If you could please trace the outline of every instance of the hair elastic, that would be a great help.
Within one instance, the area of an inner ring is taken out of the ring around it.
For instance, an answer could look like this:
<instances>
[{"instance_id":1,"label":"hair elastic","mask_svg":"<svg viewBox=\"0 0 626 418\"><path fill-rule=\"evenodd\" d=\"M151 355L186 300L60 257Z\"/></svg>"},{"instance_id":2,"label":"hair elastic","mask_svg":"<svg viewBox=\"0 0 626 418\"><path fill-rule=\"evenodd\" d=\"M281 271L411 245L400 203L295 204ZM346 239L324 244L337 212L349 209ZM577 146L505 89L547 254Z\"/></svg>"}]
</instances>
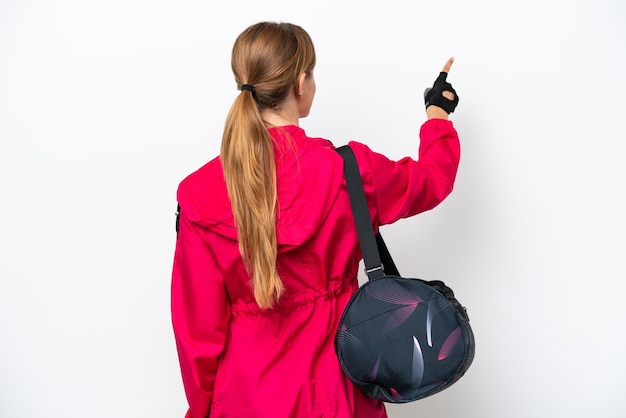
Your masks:
<instances>
[{"instance_id":1,"label":"hair elastic","mask_svg":"<svg viewBox=\"0 0 626 418\"><path fill-rule=\"evenodd\" d=\"M241 87L241 91L242 91L246 90L251 92L254 100L257 101L257 97L255 89L253 85L249 84L243 84Z\"/></svg>"},{"instance_id":2,"label":"hair elastic","mask_svg":"<svg viewBox=\"0 0 626 418\"><path fill-rule=\"evenodd\" d=\"M255 91L254 86L250 84L243 84L241 87L241 91L247 90L248 91L252 92L254 95Z\"/></svg>"}]
</instances>

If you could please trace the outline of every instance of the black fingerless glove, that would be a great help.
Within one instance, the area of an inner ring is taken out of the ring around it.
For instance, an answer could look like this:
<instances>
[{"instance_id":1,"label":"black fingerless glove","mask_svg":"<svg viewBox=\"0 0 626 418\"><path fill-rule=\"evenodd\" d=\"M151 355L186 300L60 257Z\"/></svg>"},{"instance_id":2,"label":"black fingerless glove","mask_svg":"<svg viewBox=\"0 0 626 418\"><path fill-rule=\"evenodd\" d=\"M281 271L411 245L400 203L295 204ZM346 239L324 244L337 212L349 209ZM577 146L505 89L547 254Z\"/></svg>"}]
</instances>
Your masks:
<instances>
[{"instance_id":1,"label":"black fingerless glove","mask_svg":"<svg viewBox=\"0 0 626 418\"><path fill-rule=\"evenodd\" d=\"M425 105L427 109L431 105L435 105L441 108L449 114L455 110L459 100L458 96L450 83L446 82L447 72L441 72L435 81L432 88L427 88L424 93ZM451 91L454 95L454 99L450 100L443 96L443 91Z\"/></svg>"}]
</instances>

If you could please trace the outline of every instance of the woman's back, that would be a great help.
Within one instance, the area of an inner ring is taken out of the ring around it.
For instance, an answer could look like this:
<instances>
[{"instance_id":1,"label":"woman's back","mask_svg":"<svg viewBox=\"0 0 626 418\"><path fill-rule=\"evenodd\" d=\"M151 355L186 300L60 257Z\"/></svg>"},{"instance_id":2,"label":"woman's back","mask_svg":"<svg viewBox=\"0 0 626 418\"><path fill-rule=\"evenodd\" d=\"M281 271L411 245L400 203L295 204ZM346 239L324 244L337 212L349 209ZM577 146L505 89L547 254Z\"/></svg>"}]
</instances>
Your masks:
<instances>
[{"instance_id":1,"label":"woman's back","mask_svg":"<svg viewBox=\"0 0 626 418\"><path fill-rule=\"evenodd\" d=\"M182 182L178 197L181 207L181 232L187 236L193 232L202 243L201 253L193 260L178 259L174 271L199 272L194 280L181 278L173 289L173 300L183 301L186 295L195 300L173 305L174 318L204 318L201 323L175 323L175 327L191 330L191 334L202 334L200 327L222 331L206 336L217 350L223 344L219 359L213 360L216 371L210 416L335 417L385 417L384 406L360 393L343 374L333 348L334 335L342 311L356 287L360 252L343 174L343 161L329 141L307 137L301 128L289 126L269 130L276 141L276 155L278 202L277 217L278 255L277 268L285 287L284 295L273 309L262 309L257 304L238 248L236 230L224 185L220 159L215 159ZM396 163L358 143L351 143L361 167L371 213L376 226L429 209L443 199L451 189L458 159L458 140L450 122L434 121L429 123L431 133L423 139L425 151L421 163L407 158ZM200 340L192 344L198 351L189 349L190 363L198 363L206 349ZM447 163L448 171L434 170L429 163L433 158ZM193 252L181 243L180 255ZM211 301L219 297L222 301L206 306ZM189 306L200 309L202 313L189 310ZM420 184L420 188L409 188L409 184Z\"/></svg>"}]
</instances>

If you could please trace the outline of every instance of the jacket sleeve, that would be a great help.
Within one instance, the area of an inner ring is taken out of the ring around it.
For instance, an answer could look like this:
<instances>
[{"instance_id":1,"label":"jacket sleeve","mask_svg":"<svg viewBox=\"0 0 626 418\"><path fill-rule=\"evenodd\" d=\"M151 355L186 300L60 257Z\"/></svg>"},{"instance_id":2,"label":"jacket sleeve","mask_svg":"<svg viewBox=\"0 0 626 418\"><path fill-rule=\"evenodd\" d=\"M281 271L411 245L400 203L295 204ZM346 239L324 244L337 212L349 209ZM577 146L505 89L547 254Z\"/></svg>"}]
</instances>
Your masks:
<instances>
[{"instance_id":1,"label":"jacket sleeve","mask_svg":"<svg viewBox=\"0 0 626 418\"><path fill-rule=\"evenodd\" d=\"M433 119L424 123L420 130L419 156L417 160L407 157L397 161L392 161L385 156L374 152L364 145L357 142L349 143L355 152L359 166L372 217L376 224L383 225L432 209L444 200L452 191L460 159L460 146L457 132L449 120Z\"/></svg>"},{"instance_id":2,"label":"jacket sleeve","mask_svg":"<svg viewBox=\"0 0 626 418\"><path fill-rule=\"evenodd\" d=\"M212 253L203 241L200 227L189 220L184 211L184 207L180 214L178 235L175 252L172 277L171 298L172 321L184 387L189 406L186 418L204 418L209 415L214 389L219 357L223 350L227 336L230 318L229 302L223 281L216 272L215 263Z\"/></svg>"}]
</instances>

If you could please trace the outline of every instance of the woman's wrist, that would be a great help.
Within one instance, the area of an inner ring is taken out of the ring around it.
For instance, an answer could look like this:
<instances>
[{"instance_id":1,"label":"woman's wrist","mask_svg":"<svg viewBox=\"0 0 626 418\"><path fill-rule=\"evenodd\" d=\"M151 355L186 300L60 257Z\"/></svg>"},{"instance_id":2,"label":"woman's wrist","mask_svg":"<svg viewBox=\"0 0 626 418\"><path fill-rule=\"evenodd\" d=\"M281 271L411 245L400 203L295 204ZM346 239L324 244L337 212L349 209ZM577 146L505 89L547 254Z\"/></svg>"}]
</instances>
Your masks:
<instances>
[{"instance_id":1,"label":"woman's wrist","mask_svg":"<svg viewBox=\"0 0 626 418\"><path fill-rule=\"evenodd\" d=\"M435 105L430 105L426 110L427 120L434 119L443 119L448 120L448 113L440 107Z\"/></svg>"}]
</instances>

